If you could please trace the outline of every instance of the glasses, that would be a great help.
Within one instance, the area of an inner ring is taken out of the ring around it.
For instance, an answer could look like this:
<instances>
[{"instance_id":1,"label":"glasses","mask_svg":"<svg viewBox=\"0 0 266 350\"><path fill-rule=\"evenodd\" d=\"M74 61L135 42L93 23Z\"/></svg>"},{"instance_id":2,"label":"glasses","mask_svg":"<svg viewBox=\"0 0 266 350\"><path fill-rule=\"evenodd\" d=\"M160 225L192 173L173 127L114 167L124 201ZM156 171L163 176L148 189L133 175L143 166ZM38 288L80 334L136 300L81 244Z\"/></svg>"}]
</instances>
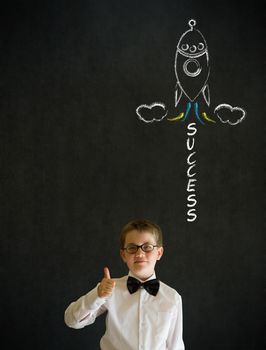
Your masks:
<instances>
[{"instance_id":1,"label":"glasses","mask_svg":"<svg viewBox=\"0 0 266 350\"><path fill-rule=\"evenodd\" d=\"M157 245L153 245L148 243L145 243L141 245L128 245L127 247L123 248L124 251L125 249L127 253L131 254L135 254L138 250L140 247L143 252L148 253L154 250L155 247L159 247Z\"/></svg>"}]
</instances>

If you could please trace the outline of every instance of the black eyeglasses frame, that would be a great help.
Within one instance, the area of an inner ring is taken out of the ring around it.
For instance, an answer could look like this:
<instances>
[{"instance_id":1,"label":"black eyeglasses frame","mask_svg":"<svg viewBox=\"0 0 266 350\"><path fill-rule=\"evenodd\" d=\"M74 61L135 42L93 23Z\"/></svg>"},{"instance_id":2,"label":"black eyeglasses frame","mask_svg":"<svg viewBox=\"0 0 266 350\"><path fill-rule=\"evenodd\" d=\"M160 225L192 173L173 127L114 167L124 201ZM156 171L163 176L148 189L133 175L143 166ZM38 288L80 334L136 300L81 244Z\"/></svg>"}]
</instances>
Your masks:
<instances>
[{"instance_id":1,"label":"black eyeglasses frame","mask_svg":"<svg viewBox=\"0 0 266 350\"><path fill-rule=\"evenodd\" d=\"M158 245L154 245L149 243L144 243L141 245L131 245L127 247L122 248L122 250L127 250L125 251L129 254L136 254L139 248L141 248L142 251L146 253L149 253L153 251L155 247L158 247ZM151 246L154 248L151 250L145 251L143 248L143 246ZM132 247L136 248L136 251L132 252L128 251L129 248L134 248Z\"/></svg>"}]
</instances>

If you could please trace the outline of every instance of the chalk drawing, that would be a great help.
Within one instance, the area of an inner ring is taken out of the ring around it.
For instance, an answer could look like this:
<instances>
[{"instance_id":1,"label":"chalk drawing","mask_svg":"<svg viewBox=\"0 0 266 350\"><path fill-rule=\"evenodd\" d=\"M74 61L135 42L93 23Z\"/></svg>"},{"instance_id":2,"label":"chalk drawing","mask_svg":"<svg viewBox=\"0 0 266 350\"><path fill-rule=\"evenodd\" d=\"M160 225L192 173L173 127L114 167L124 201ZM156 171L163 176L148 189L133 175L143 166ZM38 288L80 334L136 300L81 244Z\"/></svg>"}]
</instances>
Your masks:
<instances>
[{"instance_id":1,"label":"chalk drawing","mask_svg":"<svg viewBox=\"0 0 266 350\"><path fill-rule=\"evenodd\" d=\"M231 105L227 104L220 104L215 108L214 112L222 123L226 123L232 125L236 125L243 121L245 119L246 115L246 111L243 109L239 107L232 107Z\"/></svg>"},{"instance_id":2,"label":"chalk drawing","mask_svg":"<svg viewBox=\"0 0 266 350\"><path fill-rule=\"evenodd\" d=\"M197 20L191 19L187 22L190 28L182 34L178 42L176 50L174 68L176 78L175 99L174 107L178 109L181 99L185 98L186 106L185 111L180 112L174 116L168 116L168 112L163 102L156 102L149 104L143 104L136 108L136 112L140 120L146 123L159 122L166 120L170 122L183 122L188 120L189 116L193 113L196 122L190 122L187 127L187 149L188 153L187 158L187 221L192 222L196 220L197 216L197 204L196 185L197 181L195 140L197 131L197 123L203 125L216 123L216 120L208 116L206 111L200 112L199 98L202 98L205 107L210 108L210 91L208 81L210 73L209 54L207 44L205 38L199 30L195 28ZM222 124L236 125L242 122L245 118L247 113L242 107L233 107L229 104L223 103L217 106L214 110L214 114Z\"/></svg>"},{"instance_id":3,"label":"chalk drawing","mask_svg":"<svg viewBox=\"0 0 266 350\"><path fill-rule=\"evenodd\" d=\"M165 108L165 104L160 102L155 102L149 105L145 104L140 105L136 110L137 116L138 114L139 119L146 123L150 123L155 121L158 122L164 119L167 114L167 110Z\"/></svg>"},{"instance_id":4,"label":"chalk drawing","mask_svg":"<svg viewBox=\"0 0 266 350\"><path fill-rule=\"evenodd\" d=\"M180 120L185 121L188 117L193 103L194 105L194 110L197 120L202 124L204 124L203 118L208 121L212 120L207 117L206 113L201 117L198 110L198 102L194 101L201 93L208 107L210 104L210 90L207 82L210 73L209 56L207 44L205 38L199 30L195 29L196 22L193 18L188 22L190 29L183 33L178 42L176 51L174 68L177 81L175 93L175 106L176 108L183 94L190 100L187 104L186 111ZM175 121L171 117L168 121Z\"/></svg>"},{"instance_id":5,"label":"chalk drawing","mask_svg":"<svg viewBox=\"0 0 266 350\"><path fill-rule=\"evenodd\" d=\"M196 167L196 151L194 151L195 147L195 136L197 132L197 130L196 123L190 123L187 127L187 150L190 152L187 157L187 163L188 167L187 172L188 181L187 186L187 190L188 194L187 199L187 220L188 222L192 222L196 220L197 216L196 207L197 202L196 195L196 188L195 190L197 178L195 178L196 174L196 171L192 168ZM193 169L194 173L191 173L192 169Z\"/></svg>"},{"instance_id":6,"label":"chalk drawing","mask_svg":"<svg viewBox=\"0 0 266 350\"><path fill-rule=\"evenodd\" d=\"M164 102L154 102L150 104L143 104L136 108L136 112L140 120L146 123L159 122L166 120L170 122L185 122L193 112L197 122L203 125L216 123L216 120L209 116L206 111L199 111L200 107L199 100L201 95L207 109L210 107L210 90L208 82L210 71L209 52L206 40L202 33L196 27L197 23L195 19L188 20L189 29L182 34L177 45L174 64L174 69L176 78L175 97L174 107L178 109L181 99L187 99L186 107L184 111L179 112L177 115L169 116ZM225 124L236 125L243 121L247 114L243 108L239 107L233 107L228 104L224 103L217 106L214 110L214 115L218 121Z\"/></svg>"}]
</instances>

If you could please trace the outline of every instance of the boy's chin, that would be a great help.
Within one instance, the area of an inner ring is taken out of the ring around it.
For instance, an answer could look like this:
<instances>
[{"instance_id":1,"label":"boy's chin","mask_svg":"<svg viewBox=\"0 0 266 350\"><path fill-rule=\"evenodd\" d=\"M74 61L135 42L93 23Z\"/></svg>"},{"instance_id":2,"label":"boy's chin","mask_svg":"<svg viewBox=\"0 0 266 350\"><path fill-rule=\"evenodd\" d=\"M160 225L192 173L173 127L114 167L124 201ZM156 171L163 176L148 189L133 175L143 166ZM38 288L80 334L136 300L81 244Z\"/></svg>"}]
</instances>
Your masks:
<instances>
[{"instance_id":1,"label":"boy's chin","mask_svg":"<svg viewBox=\"0 0 266 350\"><path fill-rule=\"evenodd\" d=\"M149 269L139 266L137 267L133 267L135 268L130 271L136 276L136 277L142 280L148 279L154 272L154 269L150 269L149 267Z\"/></svg>"}]
</instances>

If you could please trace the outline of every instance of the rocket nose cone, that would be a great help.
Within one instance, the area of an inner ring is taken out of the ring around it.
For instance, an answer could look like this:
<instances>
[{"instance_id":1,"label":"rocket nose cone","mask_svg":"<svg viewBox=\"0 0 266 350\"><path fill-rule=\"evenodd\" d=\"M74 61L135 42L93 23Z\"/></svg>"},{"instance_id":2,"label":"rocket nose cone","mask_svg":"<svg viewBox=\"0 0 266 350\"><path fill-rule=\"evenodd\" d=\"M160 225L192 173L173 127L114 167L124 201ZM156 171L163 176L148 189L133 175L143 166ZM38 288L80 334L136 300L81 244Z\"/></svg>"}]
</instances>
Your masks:
<instances>
[{"instance_id":1,"label":"rocket nose cone","mask_svg":"<svg viewBox=\"0 0 266 350\"><path fill-rule=\"evenodd\" d=\"M201 32L196 29L192 29L194 30L189 30L182 35L178 43L177 48L179 52L185 55L196 55L203 54L207 49L207 45L205 39L202 34Z\"/></svg>"}]
</instances>

